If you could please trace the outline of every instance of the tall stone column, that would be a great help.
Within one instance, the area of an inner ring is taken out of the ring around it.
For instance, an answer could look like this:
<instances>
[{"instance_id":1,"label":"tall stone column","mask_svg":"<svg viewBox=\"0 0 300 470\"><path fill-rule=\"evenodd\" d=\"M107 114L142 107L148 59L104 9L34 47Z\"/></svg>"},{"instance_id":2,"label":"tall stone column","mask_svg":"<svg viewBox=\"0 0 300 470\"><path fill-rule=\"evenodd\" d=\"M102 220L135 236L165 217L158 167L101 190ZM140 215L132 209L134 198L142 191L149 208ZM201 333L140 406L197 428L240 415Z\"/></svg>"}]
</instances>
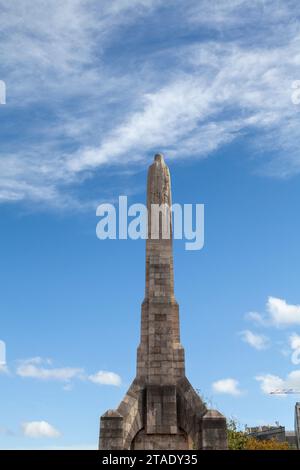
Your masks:
<instances>
[{"instance_id":1,"label":"tall stone column","mask_svg":"<svg viewBox=\"0 0 300 470\"><path fill-rule=\"evenodd\" d=\"M148 232L148 238L146 242L146 278L145 297L142 307L141 330L141 339L137 357L137 377L143 379L146 383L154 385L172 385L185 374L184 365L184 351L180 343L178 305L175 299L174 294L173 253L172 247L171 186L169 169L165 163L162 155L156 155L154 162L149 168L147 186Z\"/></svg>"},{"instance_id":2,"label":"tall stone column","mask_svg":"<svg viewBox=\"0 0 300 470\"><path fill-rule=\"evenodd\" d=\"M179 318L179 308L174 296L174 284L171 204L172 206L170 173L162 155L157 154L148 172L147 191L148 226L148 238L146 242L146 276L145 297L142 304L141 325L141 338L137 353L137 375L123 400L117 410L110 410L101 417L99 449L171 449L227 449L226 420L218 411L208 410L185 376L185 367L184 350L180 343Z\"/></svg>"}]
</instances>

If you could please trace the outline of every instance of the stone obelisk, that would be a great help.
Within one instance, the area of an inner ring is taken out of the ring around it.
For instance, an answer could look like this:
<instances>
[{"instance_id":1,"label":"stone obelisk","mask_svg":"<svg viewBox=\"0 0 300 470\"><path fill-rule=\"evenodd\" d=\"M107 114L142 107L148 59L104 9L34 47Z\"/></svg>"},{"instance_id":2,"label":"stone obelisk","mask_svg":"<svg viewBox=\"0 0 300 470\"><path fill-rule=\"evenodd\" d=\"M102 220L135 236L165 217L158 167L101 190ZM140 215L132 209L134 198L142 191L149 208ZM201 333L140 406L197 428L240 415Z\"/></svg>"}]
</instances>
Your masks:
<instances>
[{"instance_id":1,"label":"stone obelisk","mask_svg":"<svg viewBox=\"0 0 300 470\"><path fill-rule=\"evenodd\" d=\"M137 354L137 374L125 397L116 410L108 410L101 418L99 448L108 450L125 449L137 450L141 449L170 450L203 449L227 449L226 420L217 410L208 410L185 376L185 368L184 349L180 343L179 320L179 310L174 294L173 252L172 248L171 185L169 170L161 154L157 154L148 172L147 190L148 236L146 243L146 281L145 298L142 304L141 327L141 339Z\"/></svg>"}]
</instances>

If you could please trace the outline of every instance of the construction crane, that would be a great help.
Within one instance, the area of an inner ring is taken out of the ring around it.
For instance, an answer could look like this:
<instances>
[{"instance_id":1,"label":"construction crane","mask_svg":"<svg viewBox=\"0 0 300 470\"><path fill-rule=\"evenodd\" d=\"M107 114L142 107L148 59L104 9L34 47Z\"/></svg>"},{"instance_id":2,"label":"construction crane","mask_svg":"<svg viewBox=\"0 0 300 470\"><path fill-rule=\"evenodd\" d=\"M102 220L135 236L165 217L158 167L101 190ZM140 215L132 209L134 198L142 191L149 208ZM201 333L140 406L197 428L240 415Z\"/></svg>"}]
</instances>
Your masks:
<instances>
[{"instance_id":1,"label":"construction crane","mask_svg":"<svg viewBox=\"0 0 300 470\"><path fill-rule=\"evenodd\" d=\"M291 388L289 389L277 389L273 391L270 392L270 394L284 395L285 394L300 394L300 390L296 390Z\"/></svg>"}]
</instances>

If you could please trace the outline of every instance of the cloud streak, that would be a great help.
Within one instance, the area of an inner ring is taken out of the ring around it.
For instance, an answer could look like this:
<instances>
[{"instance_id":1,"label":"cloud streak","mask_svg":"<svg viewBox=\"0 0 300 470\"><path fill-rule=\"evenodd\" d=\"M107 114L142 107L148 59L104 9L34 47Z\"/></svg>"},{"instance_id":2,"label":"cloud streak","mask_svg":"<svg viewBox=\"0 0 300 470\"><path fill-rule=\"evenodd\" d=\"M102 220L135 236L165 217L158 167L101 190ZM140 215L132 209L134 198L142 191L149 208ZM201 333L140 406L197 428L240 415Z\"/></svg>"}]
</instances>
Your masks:
<instances>
[{"instance_id":1,"label":"cloud streak","mask_svg":"<svg viewBox=\"0 0 300 470\"><path fill-rule=\"evenodd\" d=\"M83 381L89 381L95 384L106 385L120 386L122 381L119 375L110 371L99 371L93 374L88 375L83 368L65 367L58 368L52 366L52 359L44 359L40 357L35 357L20 361L16 369L16 375L26 379L34 379L44 381L56 381L64 383L64 390L68 391L72 390L72 384L75 379Z\"/></svg>"},{"instance_id":2,"label":"cloud streak","mask_svg":"<svg viewBox=\"0 0 300 470\"><path fill-rule=\"evenodd\" d=\"M226 2L191 1L184 12L179 5L175 10L171 2L164 2L148 0L101 2L101 9L95 0L37 1L34 10L30 1L0 2L3 11L0 22L3 38L0 47L4 77L8 85L8 97L3 116L2 152L0 156L0 203L27 201L57 207L85 207L79 189L102 168L113 164L121 172L146 160L150 152L163 151L171 158L205 158L237 139L255 134L255 142L247 141L253 153L264 156L259 170L271 176L286 177L300 172L300 161L298 148L299 108L291 103L292 81L299 79L300 55L300 37L295 28L297 21L292 12L297 2L276 1L277 8L269 1L251 3L237 0ZM135 35L144 20L153 21L154 15L167 15L170 7L177 22L194 35L204 17L208 32L204 27L202 36L192 42L183 41L164 48L164 40L148 52L143 43L136 42L120 55L125 40L137 40ZM245 24L265 33L256 43L238 33ZM10 122L16 123L17 136L10 137ZM279 28L281 35L265 34Z\"/></svg>"},{"instance_id":3,"label":"cloud streak","mask_svg":"<svg viewBox=\"0 0 300 470\"><path fill-rule=\"evenodd\" d=\"M246 316L247 319L259 325L266 326L274 326L278 328L286 328L291 326L300 324L300 305L288 304L286 300L275 297L269 296L266 305L266 311L263 315L257 312L249 312Z\"/></svg>"},{"instance_id":4,"label":"cloud streak","mask_svg":"<svg viewBox=\"0 0 300 470\"><path fill-rule=\"evenodd\" d=\"M18 376L25 378L33 378L43 380L54 380L61 381L65 382L75 378L81 378L83 373L83 369L66 367L67 368L55 368L51 369L49 368L39 367L33 364L22 364L17 367L16 372Z\"/></svg>"},{"instance_id":5,"label":"cloud streak","mask_svg":"<svg viewBox=\"0 0 300 470\"><path fill-rule=\"evenodd\" d=\"M261 389L263 393L268 394L272 392L277 391L288 389L291 389L299 391L300 389L300 370L294 370L288 374L286 378L282 378L276 375L270 374L262 374L255 377L255 378L260 384Z\"/></svg>"},{"instance_id":6,"label":"cloud streak","mask_svg":"<svg viewBox=\"0 0 300 470\"><path fill-rule=\"evenodd\" d=\"M269 346L269 338L268 338L264 335L254 333L250 330L245 330L239 333L243 341L252 347L257 350L263 350L268 348Z\"/></svg>"},{"instance_id":7,"label":"cloud streak","mask_svg":"<svg viewBox=\"0 0 300 470\"><path fill-rule=\"evenodd\" d=\"M113 372L104 371L100 371L96 373L89 376L88 375L88 380L92 382L93 383L101 385L107 385L120 386L121 384L121 379L119 375Z\"/></svg>"},{"instance_id":8,"label":"cloud streak","mask_svg":"<svg viewBox=\"0 0 300 470\"><path fill-rule=\"evenodd\" d=\"M26 422L22 424L22 427L23 433L25 437L34 438L59 438L61 435L60 431L59 431L53 426L46 421L33 421L31 422Z\"/></svg>"},{"instance_id":9,"label":"cloud streak","mask_svg":"<svg viewBox=\"0 0 300 470\"><path fill-rule=\"evenodd\" d=\"M239 382L235 379L231 378L227 378L225 379L221 379L217 381L216 381L212 384L212 388L215 393L221 394L225 394L234 396L238 396L242 394L242 392L239 387Z\"/></svg>"}]
</instances>

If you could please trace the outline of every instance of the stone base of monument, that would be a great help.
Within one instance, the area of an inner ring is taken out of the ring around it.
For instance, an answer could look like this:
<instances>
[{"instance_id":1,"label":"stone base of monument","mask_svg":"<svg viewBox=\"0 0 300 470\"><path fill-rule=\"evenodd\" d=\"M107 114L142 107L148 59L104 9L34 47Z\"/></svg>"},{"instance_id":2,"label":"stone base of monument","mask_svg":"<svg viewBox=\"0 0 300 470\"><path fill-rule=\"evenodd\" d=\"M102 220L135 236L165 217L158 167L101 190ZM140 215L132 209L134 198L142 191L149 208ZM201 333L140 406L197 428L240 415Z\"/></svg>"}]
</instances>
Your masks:
<instances>
[{"instance_id":1,"label":"stone base of monument","mask_svg":"<svg viewBox=\"0 0 300 470\"><path fill-rule=\"evenodd\" d=\"M132 384L117 410L109 410L101 417L100 428L100 436L99 449L104 450L117 450L121 449L134 450L209 450L213 449L218 450L227 449L226 419L216 410L208 410L187 379L183 378L175 385L152 385L146 386L136 379Z\"/></svg>"}]
</instances>

